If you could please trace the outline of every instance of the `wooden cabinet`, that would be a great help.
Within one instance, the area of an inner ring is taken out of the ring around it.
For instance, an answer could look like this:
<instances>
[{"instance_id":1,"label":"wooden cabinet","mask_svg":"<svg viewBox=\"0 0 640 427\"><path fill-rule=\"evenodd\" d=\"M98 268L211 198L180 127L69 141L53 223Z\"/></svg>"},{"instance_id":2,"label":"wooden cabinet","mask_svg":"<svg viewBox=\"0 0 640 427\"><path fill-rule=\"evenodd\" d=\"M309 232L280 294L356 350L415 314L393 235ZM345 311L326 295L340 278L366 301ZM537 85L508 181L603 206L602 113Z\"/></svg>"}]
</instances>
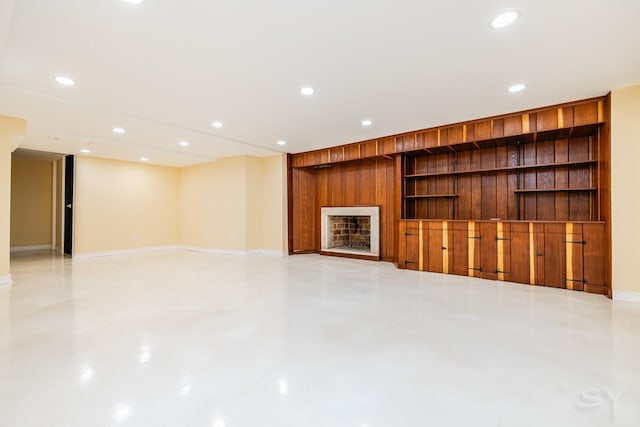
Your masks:
<instances>
[{"instance_id":1,"label":"wooden cabinet","mask_svg":"<svg viewBox=\"0 0 640 427\"><path fill-rule=\"evenodd\" d=\"M398 267L429 272L448 273L492 280L508 281L533 285L562 288L601 294L605 293L606 250L603 244L605 233L605 223L537 223L490 221L434 221L404 220L400 222L399 260Z\"/></svg>"}]
</instances>

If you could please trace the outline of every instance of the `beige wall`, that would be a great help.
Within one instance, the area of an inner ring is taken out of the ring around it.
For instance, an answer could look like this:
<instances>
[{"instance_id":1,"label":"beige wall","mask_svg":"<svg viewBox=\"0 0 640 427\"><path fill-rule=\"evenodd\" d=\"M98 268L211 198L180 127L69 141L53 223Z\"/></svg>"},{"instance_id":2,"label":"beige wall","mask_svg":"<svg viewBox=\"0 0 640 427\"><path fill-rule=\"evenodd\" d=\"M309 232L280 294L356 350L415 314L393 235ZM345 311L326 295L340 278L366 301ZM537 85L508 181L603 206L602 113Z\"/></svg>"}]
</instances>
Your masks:
<instances>
[{"instance_id":1,"label":"beige wall","mask_svg":"<svg viewBox=\"0 0 640 427\"><path fill-rule=\"evenodd\" d=\"M183 168L180 171L180 198L179 205L180 243L189 246L205 248L220 248L236 250L245 250L246 199L245 195L246 177L245 171L246 165L246 157L234 157L232 158L223 158L217 161Z\"/></svg>"},{"instance_id":2,"label":"beige wall","mask_svg":"<svg viewBox=\"0 0 640 427\"><path fill-rule=\"evenodd\" d=\"M262 243L261 248L269 250L287 252L287 186L286 155L279 155L262 159L263 164L261 181L262 185L262 206L260 218L262 226Z\"/></svg>"},{"instance_id":3,"label":"beige wall","mask_svg":"<svg viewBox=\"0 0 640 427\"><path fill-rule=\"evenodd\" d=\"M12 137L25 135L26 129L26 122L22 119L0 116L0 282L8 281L9 277L10 251L10 212L11 190L11 147Z\"/></svg>"},{"instance_id":4,"label":"beige wall","mask_svg":"<svg viewBox=\"0 0 640 427\"><path fill-rule=\"evenodd\" d=\"M76 167L74 205L74 253L78 254L174 245L178 244L178 192L179 170L174 168L86 157L76 157Z\"/></svg>"},{"instance_id":5,"label":"beige wall","mask_svg":"<svg viewBox=\"0 0 640 427\"><path fill-rule=\"evenodd\" d=\"M183 168L180 172L180 243L186 246L209 249L240 251L259 250L285 251L283 244L285 240L283 220L286 211L283 207L283 197L286 201L286 190L282 184L286 182L285 159L284 154L267 158L259 158L247 156L221 159L214 162Z\"/></svg>"},{"instance_id":6,"label":"beige wall","mask_svg":"<svg viewBox=\"0 0 640 427\"><path fill-rule=\"evenodd\" d=\"M34 246L52 246L52 211L53 161L18 156L14 152L12 156L11 169L11 189L10 244L11 248Z\"/></svg>"},{"instance_id":7,"label":"beige wall","mask_svg":"<svg viewBox=\"0 0 640 427\"><path fill-rule=\"evenodd\" d=\"M612 281L615 299L617 291L631 291L640 292L640 280L636 278L635 270L638 260L637 243L640 239L640 229L637 223L637 217L640 213L640 198L638 188L640 184L640 170L639 166L640 152L640 85L612 91L611 106L611 155L612 219Z\"/></svg>"}]
</instances>

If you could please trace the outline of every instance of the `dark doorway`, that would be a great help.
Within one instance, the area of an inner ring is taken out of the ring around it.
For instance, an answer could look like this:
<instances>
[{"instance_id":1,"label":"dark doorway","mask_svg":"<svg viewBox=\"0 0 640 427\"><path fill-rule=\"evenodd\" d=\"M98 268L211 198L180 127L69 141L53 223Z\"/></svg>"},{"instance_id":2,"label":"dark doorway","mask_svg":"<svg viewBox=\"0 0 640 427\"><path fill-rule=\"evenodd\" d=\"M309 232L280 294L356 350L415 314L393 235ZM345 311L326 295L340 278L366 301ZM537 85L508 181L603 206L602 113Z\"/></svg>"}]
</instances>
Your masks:
<instances>
[{"instance_id":1,"label":"dark doorway","mask_svg":"<svg viewBox=\"0 0 640 427\"><path fill-rule=\"evenodd\" d=\"M72 254L73 232L73 195L74 185L74 155L69 155L65 157L65 177L64 200L65 207L64 212L64 254L71 256Z\"/></svg>"}]
</instances>

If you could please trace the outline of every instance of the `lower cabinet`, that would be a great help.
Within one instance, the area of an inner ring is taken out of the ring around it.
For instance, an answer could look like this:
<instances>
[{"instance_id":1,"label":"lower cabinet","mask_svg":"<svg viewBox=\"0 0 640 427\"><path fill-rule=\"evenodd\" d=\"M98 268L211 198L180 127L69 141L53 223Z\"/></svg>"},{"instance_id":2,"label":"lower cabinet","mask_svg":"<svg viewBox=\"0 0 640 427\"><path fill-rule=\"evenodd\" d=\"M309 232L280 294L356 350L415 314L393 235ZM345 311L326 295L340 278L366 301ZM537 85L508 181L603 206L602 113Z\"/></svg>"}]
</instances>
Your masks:
<instances>
[{"instance_id":1,"label":"lower cabinet","mask_svg":"<svg viewBox=\"0 0 640 427\"><path fill-rule=\"evenodd\" d=\"M491 221L458 221L400 220L398 268L471 276L491 280L506 281L561 288L603 294L607 294L606 273L605 223L538 223Z\"/></svg>"}]
</instances>

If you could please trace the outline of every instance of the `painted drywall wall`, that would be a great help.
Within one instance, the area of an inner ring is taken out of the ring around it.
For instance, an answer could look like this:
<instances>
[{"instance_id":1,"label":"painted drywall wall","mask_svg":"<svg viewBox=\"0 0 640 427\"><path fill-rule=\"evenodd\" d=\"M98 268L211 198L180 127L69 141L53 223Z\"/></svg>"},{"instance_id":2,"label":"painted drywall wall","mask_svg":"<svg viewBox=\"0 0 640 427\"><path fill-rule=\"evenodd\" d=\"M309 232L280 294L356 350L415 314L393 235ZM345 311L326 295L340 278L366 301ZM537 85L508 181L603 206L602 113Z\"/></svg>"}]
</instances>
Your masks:
<instances>
[{"instance_id":1,"label":"painted drywall wall","mask_svg":"<svg viewBox=\"0 0 640 427\"><path fill-rule=\"evenodd\" d=\"M635 269L638 262L637 251L637 243L640 239L640 229L637 225L637 215L640 210L640 197L638 197L638 187L640 183L640 169L637 162L640 157L640 133L638 125L640 118L640 85L611 91L611 165L612 211L612 279L614 298L621 292L639 292L638 297L640 297L640 280L636 279Z\"/></svg>"},{"instance_id":2,"label":"painted drywall wall","mask_svg":"<svg viewBox=\"0 0 640 427\"><path fill-rule=\"evenodd\" d=\"M10 244L11 248L17 248L39 246L52 246L52 200L53 178L53 162L35 158L23 157L13 153L11 164L11 187Z\"/></svg>"},{"instance_id":3,"label":"painted drywall wall","mask_svg":"<svg viewBox=\"0 0 640 427\"><path fill-rule=\"evenodd\" d=\"M74 206L74 254L81 254L127 250L150 247L160 247L176 245L178 241L178 192L179 170L175 168L79 156L76 160L76 168Z\"/></svg>"},{"instance_id":4,"label":"painted drywall wall","mask_svg":"<svg viewBox=\"0 0 640 427\"><path fill-rule=\"evenodd\" d=\"M262 205L260 218L262 225L262 241L261 248L284 253L287 249L287 187L286 156L286 154L263 158L262 175L261 179L262 189Z\"/></svg>"},{"instance_id":5,"label":"painted drywall wall","mask_svg":"<svg viewBox=\"0 0 640 427\"><path fill-rule=\"evenodd\" d=\"M4 116L0 116L0 283L10 283L10 214L11 192L11 156L12 138L19 136L23 136L26 132L26 122L21 119Z\"/></svg>"},{"instance_id":6,"label":"painted drywall wall","mask_svg":"<svg viewBox=\"0 0 640 427\"><path fill-rule=\"evenodd\" d=\"M180 172L180 199L179 204L180 244L191 247L217 249L225 249L242 251L246 250L246 157L234 157L218 159L218 161L182 168Z\"/></svg>"},{"instance_id":7,"label":"painted drywall wall","mask_svg":"<svg viewBox=\"0 0 640 427\"><path fill-rule=\"evenodd\" d=\"M219 159L218 161L182 168L180 172L180 243L188 247L216 250L242 252L256 250L267 250L283 253L286 249L284 245L286 226L284 219L286 211L282 202L286 203L286 166L284 154L271 157L261 158L247 156Z\"/></svg>"},{"instance_id":8,"label":"painted drywall wall","mask_svg":"<svg viewBox=\"0 0 640 427\"><path fill-rule=\"evenodd\" d=\"M246 157L246 231L246 249L251 250L262 249L263 233L263 228L262 217L264 216L263 205L263 189L262 185L263 169L263 159L255 157Z\"/></svg>"}]
</instances>

